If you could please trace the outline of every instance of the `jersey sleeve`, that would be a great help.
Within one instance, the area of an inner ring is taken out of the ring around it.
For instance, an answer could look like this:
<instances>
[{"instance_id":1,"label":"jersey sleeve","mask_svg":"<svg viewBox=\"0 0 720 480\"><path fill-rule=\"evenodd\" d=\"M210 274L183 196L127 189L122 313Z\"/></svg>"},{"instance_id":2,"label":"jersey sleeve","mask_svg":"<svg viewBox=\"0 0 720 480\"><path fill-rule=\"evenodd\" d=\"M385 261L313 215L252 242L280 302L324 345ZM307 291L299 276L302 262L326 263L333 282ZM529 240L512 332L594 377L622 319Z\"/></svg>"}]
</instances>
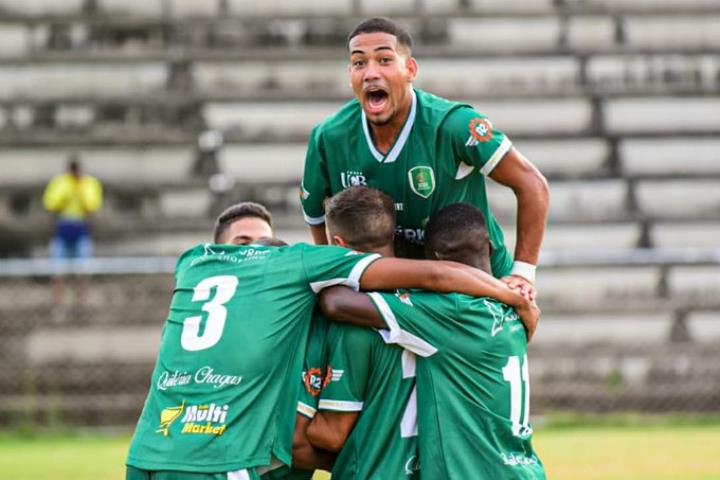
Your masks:
<instances>
[{"instance_id":1,"label":"jersey sleeve","mask_svg":"<svg viewBox=\"0 0 720 480\"><path fill-rule=\"evenodd\" d=\"M476 169L485 176L489 175L505 156L512 146L511 142L505 134L494 127L490 119L468 107L464 107L455 110L449 114L442 127L444 134L449 136L452 149L458 161L458 169L456 175L456 180L462 179Z\"/></svg>"},{"instance_id":2,"label":"jersey sleeve","mask_svg":"<svg viewBox=\"0 0 720 480\"><path fill-rule=\"evenodd\" d=\"M333 246L320 246L306 245L303 254L303 264L310 288L316 293L325 288L336 285L343 285L358 291L361 277L367 267L374 261L382 257L377 254L362 254L345 248Z\"/></svg>"},{"instance_id":3,"label":"jersey sleeve","mask_svg":"<svg viewBox=\"0 0 720 480\"><path fill-rule=\"evenodd\" d=\"M376 333L371 330L357 327L333 324L329 328L327 345L328 349L328 356L327 375L325 385L320 395L319 409L340 412L362 412L366 388L371 374L372 339Z\"/></svg>"},{"instance_id":4,"label":"jersey sleeve","mask_svg":"<svg viewBox=\"0 0 720 480\"><path fill-rule=\"evenodd\" d=\"M301 379L301 388L297 411L302 415L308 418L313 418L317 410L319 398L326 375L326 366L327 362L326 353L326 343L328 324L328 320L316 311L314 314L309 334Z\"/></svg>"},{"instance_id":5,"label":"jersey sleeve","mask_svg":"<svg viewBox=\"0 0 720 480\"><path fill-rule=\"evenodd\" d=\"M414 294L400 293L395 294L372 292L368 294L387 326L387 330L381 330L380 333L386 343L396 344L422 357L429 357L435 354L446 342L447 336L452 335L455 324L453 320L457 314L457 304L453 296L419 292Z\"/></svg>"},{"instance_id":6,"label":"jersey sleeve","mask_svg":"<svg viewBox=\"0 0 720 480\"><path fill-rule=\"evenodd\" d=\"M318 225L323 224L325 220L324 213L324 200L331 195L326 160L319 125L311 133L306 154L304 168L304 172L300 190L301 204L306 222L310 225Z\"/></svg>"}]
</instances>

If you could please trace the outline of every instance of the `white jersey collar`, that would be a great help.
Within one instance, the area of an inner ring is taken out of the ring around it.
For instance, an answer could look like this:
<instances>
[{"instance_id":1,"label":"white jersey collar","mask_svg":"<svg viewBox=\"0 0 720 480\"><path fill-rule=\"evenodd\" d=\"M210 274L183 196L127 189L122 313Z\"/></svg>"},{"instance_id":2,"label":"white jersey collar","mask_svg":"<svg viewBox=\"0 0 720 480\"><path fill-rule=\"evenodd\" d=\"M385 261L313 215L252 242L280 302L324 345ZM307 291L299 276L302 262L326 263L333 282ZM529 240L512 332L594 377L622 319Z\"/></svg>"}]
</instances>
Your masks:
<instances>
[{"instance_id":1,"label":"white jersey collar","mask_svg":"<svg viewBox=\"0 0 720 480\"><path fill-rule=\"evenodd\" d=\"M371 153L378 162L383 163L392 163L397 159L405 144L413 127L416 114L417 100L414 90L411 90L412 98L411 108L405 123L394 145L386 156L377 150L372 139L365 112L361 108L361 120L363 129L368 146Z\"/></svg>"}]
</instances>

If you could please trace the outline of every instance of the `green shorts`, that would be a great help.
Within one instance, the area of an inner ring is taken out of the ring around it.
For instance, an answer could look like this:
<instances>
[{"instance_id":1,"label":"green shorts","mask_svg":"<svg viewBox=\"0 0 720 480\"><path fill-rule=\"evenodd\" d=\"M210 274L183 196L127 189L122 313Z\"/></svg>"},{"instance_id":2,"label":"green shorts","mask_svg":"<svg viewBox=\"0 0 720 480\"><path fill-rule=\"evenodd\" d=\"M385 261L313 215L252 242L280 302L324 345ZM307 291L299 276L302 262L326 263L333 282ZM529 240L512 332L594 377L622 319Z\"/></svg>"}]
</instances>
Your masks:
<instances>
[{"instance_id":1,"label":"green shorts","mask_svg":"<svg viewBox=\"0 0 720 480\"><path fill-rule=\"evenodd\" d=\"M213 473L202 473L171 471L149 471L136 468L128 465L126 471L126 480L281 480L287 478L289 471L288 467L283 467L274 469L261 475L257 473L257 469L253 468L233 472Z\"/></svg>"}]
</instances>

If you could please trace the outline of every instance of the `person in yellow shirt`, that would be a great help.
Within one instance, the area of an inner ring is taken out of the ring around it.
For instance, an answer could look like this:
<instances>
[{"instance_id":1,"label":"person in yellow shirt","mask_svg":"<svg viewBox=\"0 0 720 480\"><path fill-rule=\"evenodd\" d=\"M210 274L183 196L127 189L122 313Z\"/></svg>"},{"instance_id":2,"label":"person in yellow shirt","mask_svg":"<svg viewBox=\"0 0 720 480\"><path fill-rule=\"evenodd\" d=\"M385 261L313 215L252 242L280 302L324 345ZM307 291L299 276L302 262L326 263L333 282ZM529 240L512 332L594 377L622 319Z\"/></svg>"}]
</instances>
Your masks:
<instances>
[{"instance_id":1,"label":"person in yellow shirt","mask_svg":"<svg viewBox=\"0 0 720 480\"><path fill-rule=\"evenodd\" d=\"M102 186L98 179L82 173L80 163L76 156L72 156L68 163L67 172L56 176L49 182L44 192L43 201L45 208L56 216L55 229L50 244L50 257L60 264L72 259L81 261L91 257L93 253L93 245L90 226L88 222L89 216L101 208L103 199ZM87 290L87 277L78 275L76 289L76 304L84 304ZM55 305L62 304L63 286L62 275L56 275L53 281L53 297Z\"/></svg>"}]
</instances>

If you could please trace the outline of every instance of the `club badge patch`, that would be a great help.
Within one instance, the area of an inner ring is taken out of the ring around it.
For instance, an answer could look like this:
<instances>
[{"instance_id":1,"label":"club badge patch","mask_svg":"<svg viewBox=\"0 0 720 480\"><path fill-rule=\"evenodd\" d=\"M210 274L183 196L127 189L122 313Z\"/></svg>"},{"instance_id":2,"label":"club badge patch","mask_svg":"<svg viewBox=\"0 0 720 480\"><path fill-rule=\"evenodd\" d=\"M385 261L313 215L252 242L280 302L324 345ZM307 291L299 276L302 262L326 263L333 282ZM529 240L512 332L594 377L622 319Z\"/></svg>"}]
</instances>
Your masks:
<instances>
[{"instance_id":1,"label":"club badge patch","mask_svg":"<svg viewBox=\"0 0 720 480\"><path fill-rule=\"evenodd\" d=\"M488 119L476 118L470 122L469 127L470 135L466 143L467 146L474 146L481 142L487 142L491 140L493 136L493 130L492 125Z\"/></svg>"},{"instance_id":2,"label":"club badge patch","mask_svg":"<svg viewBox=\"0 0 720 480\"><path fill-rule=\"evenodd\" d=\"M413 192L419 196L426 199L432 194L435 189L435 182L434 173L431 167L427 166L418 166L409 170L408 174L410 186Z\"/></svg>"}]
</instances>

